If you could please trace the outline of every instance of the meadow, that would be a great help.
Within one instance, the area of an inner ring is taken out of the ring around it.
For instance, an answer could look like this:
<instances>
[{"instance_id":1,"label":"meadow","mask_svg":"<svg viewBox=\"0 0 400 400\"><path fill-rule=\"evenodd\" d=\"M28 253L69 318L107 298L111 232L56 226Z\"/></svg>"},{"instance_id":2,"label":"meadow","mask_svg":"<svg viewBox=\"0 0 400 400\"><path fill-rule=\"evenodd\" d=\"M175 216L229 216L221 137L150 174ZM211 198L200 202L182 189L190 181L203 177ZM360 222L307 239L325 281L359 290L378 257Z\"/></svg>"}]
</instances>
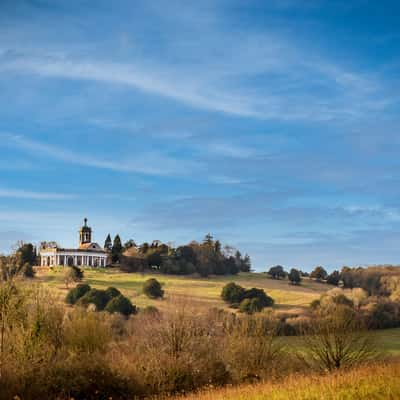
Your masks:
<instances>
[{"instance_id":1,"label":"meadow","mask_svg":"<svg viewBox=\"0 0 400 400\"><path fill-rule=\"evenodd\" d=\"M221 290L226 283L233 281L247 288L255 287L264 289L275 301L275 309L284 312L300 312L309 306L310 302L320 297L320 295L333 287L305 278L300 286L289 285L287 280L276 280L269 278L266 273L241 273L235 276L215 276L207 278L188 276L179 276L144 273L123 273L116 269L95 269L85 268L84 273L84 282L95 288L104 289L110 286L114 286L130 299L137 307L155 306L161 311L166 310L178 300L188 299L192 305L202 308L209 309L210 307L227 308L226 304L220 298ZM64 272L62 268L47 269L39 268L35 280L50 288L62 299L68 291L64 281ZM156 277L161 283L165 292L165 297L162 301L149 299L142 292L142 287L145 280Z\"/></svg>"},{"instance_id":2,"label":"meadow","mask_svg":"<svg viewBox=\"0 0 400 400\"><path fill-rule=\"evenodd\" d=\"M167 312L187 301L191 309L207 312L211 308L223 309L233 311L222 301L220 296L223 286L227 283L233 281L245 287L256 287L264 289L275 301L274 310L278 313L301 313L305 311L313 300L317 299L325 292L333 288L332 286L306 278L302 281L301 285L289 285L287 280L278 280L272 279L265 273L241 273L235 276L214 276L205 278L190 276L179 276L148 273L125 273L115 269L99 269L85 268L83 282L95 288L104 289L112 286L117 288L137 306L142 309L149 306L155 307L162 312ZM64 275L63 267L50 269L46 268L38 268L35 280L47 287L63 302L68 291L63 279ZM395 356L400 356L400 328L372 331L371 333L375 338L378 349L384 354ZM142 293L142 285L147 279L156 277L160 281L165 291L165 296L163 300L150 299ZM284 337L286 344L297 348L301 345L299 337Z\"/></svg>"}]
</instances>

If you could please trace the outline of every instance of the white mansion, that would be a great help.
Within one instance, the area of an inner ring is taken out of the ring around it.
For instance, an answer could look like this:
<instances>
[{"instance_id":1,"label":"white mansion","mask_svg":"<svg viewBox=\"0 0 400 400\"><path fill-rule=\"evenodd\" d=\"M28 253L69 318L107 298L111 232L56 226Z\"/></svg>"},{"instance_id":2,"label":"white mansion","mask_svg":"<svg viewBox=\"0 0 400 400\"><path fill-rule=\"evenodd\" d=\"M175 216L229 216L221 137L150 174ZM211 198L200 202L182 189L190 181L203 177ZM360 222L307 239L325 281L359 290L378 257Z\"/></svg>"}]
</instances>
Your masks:
<instances>
[{"instance_id":1,"label":"white mansion","mask_svg":"<svg viewBox=\"0 0 400 400\"><path fill-rule=\"evenodd\" d=\"M65 266L81 266L106 267L109 263L109 253L97 244L92 242L92 232L91 228L87 226L87 220L85 217L84 223L79 232L79 248L73 249L60 248L55 242L43 243L40 250L41 266Z\"/></svg>"}]
</instances>

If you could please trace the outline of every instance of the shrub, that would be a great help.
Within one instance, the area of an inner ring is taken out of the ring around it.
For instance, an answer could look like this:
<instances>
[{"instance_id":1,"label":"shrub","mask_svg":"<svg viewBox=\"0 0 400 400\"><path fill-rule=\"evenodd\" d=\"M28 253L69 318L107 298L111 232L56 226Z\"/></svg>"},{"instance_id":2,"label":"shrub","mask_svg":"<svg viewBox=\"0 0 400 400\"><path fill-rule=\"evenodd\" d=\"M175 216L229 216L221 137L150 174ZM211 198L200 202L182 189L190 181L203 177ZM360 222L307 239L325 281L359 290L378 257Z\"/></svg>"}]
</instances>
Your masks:
<instances>
[{"instance_id":1,"label":"shrub","mask_svg":"<svg viewBox=\"0 0 400 400\"><path fill-rule=\"evenodd\" d=\"M301 281L301 277L300 272L296 269L292 268L289 273L288 276L288 278L291 284L295 284L296 285L300 283Z\"/></svg>"},{"instance_id":2,"label":"shrub","mask_svg":"<svg viewBox=\"0 0 400 400\"><path fill-rule=\"evenodd\" d=\"M160 315L160 311L154 306L149 305L140 311L144 314L155 316L156 316Z\"/></svg>"},{"instance_id":3,"label":"shrub","mask_svg":"<svg viewBox=\"0 0 400 400\"><path fill-rule=\"evenodd\" d=\"M93 304L96 306L96 310L99 311L104 310L105 307L110 299L109 298L105 290L91 289L82 297L78 300L77 304L85 306L88 306L89 304Z\"/></svg>"},{"instance_id":4,"label":"shrub","mask_svg":"<svg viewBox=\"0 0 400 400\"><path fill-rule=\"evenodd\" d=\"M64 274L64 281L66 285L67 289L68 288L70 283L73 282L78 282L82 280L83 278L83 272L79 267L73 266L67 266L69 267L65 267Z\"/></svg>"},{"instance_id":5,"label":"shrub","mask_svg":"<svg viewBox=\"0 0 400 400\"><path fill-rule=\"evenodd\" d=\"M114 287L108 287L105 291L109 299L110 300L122 294L121 293L118 289L117 289Z\"/></svg>"},{"instance_id":6,"label":"shrub","mask_svg":"<svg viewBox=\"0 0 400 400\"><path fill-rule=\"evenodd\" d=\"M339 294L332 296L332 299L335 304L338 305L346 306L352 308L354 307L354 304L352 300L347 297L343 294Z\"/></svg>"},{"instance_id":7,"label":"shrub","mask_svg":"<svg viewBox=\"0 0 400 400\"><path fill-rule=\"evenodd\" d=\"M314 310L319 308L321 304L321 303L320 299L316 299L314 300L310 303L310 307Z\"/></svg>"},{"instance_id":8,"label":"shrub","mask_svg":"<svg viewBox=\"0 0 400 400\"><path fill-rule=\"evenodd\" d=\"M76 266L72 266L68 268L71 268L71 275L74 281L79 281L83 279L84 275L83 270Z\"/></svg>"},{"instance_id":9,"label":"shrub","mask_svg":"<svg viewBox=\"0 0 400 400\"><path fill-rule=\"evenodd\" d=\"M221 298L226 302L231 304L240 303L243 298L244 292L245 294L245 289L239 285L238 285L233 282L226 284L222 290L221 294Z\"/></svg>"},{"instance_id":10,"label":"shrub","mask_svg":"<svg viewBox=\"0 0 400 400\"><path fill-rule=\"evenodd\" d=\"M245 299L240 303L239 310L244 313L251 314L262 311L264 307L260 299L255 297L256 298L247 298Z\"/></svg>"},{"instance_id":11,"label":"shrub","mask_svg":"<svg viewBox=\"0 0 400 400\"><path fill-rule=\"evenodd\" d=\"M143 290L144 294L148 296L150 298L156 299L157 298L163 298L164 294L164 292L162 288L161 289L161 285L157 279L152 278L147 280L144 284Z\"/></svg>"},{"instance_id":12,"label":"shrub","mask_svg":"<svg viewBox=\"0 0 400 400\"><path fill-rule=\"evenodd\" d=\"M136 313L136 308L131 302L128 298L120 294L109 301L104 309L110 313L119 313L128 316Z\"/></svg>"},{"instance_id":13,"label":"shrub","mask_svg":"<svg viewBox=\"0 0 400 400\"><path fill-rule=\"evenodd\" d=\"M87 357L63 362L59 362L48 372L50 376L43 376L42 372L40 378L41 385L35 384L37 388L33 396L28 387L26 395L22 398L39 398L43 399L47 398L84 399L92 400L99 399L126 399L143 393L139 383L131 377L129 379L113 369L106 363L101 358L97 359ZM33 382L37 380L37 371L33 378Z\"/></svg>"},{"instance_id":14,"label":"shrub","mask_svg":"<svg viewBox=\"0 0 400 400\"><path fill-rule=\"evenodd\" d=\"M82 297L88 292L92 289L91 288L88 284L78 284L77 286L69 291L66 297L66 301L67 303L72 305L74 304Z\"/></svg>"},{"instance_id":15,"label":"shrub","mask_svg":"<svg viewBox=\"0 0 400 400\"><path fill-rule=\"evenodd\" d=\"M22 266L21 271L23 275L24 276L28 278L34 278L35 274L35 272L32 265L28 263L26 263Z\"/></svg>"},{"instance_id":16,"label":"shrub","mask_svg":"<svg viewBox=\"0 0 400 400\"><path fill-rule=\"evenodd\" d=\"M255 288L250 288L252 289L245 290L244 295L243 293L242 299L251 299L255 298L259 299L260 303L263 307L270 307L274 304L274 300L271 297L267 295L263 289Z\"/></svg>"},{"instance_id":17,"label":"shrub","mask_svg":"<svg viewBox=\"0 0 400 400\"><path fill-rule=\"evenodd\" d=\"M400 303L382 300L377 303L371 305L371 309L367 317L368 327L371 329L382 329L400 327Z\"/></svg>"}]
</instances>

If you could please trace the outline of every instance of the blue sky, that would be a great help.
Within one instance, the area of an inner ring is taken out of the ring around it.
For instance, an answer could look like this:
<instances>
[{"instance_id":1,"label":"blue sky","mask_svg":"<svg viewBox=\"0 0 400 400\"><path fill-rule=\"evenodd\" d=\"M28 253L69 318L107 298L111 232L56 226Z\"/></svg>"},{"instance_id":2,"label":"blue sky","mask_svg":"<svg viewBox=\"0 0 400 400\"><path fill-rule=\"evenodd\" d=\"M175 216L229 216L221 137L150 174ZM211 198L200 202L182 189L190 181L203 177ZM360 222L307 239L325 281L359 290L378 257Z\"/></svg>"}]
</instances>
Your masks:
<instances>
[{"instance_id":1,"label":"blue sky","mask_svg":"<svg viewBox=\"0 0 400 400\"><path fill-rule=\"evenodd\" d=\"M140 242L158 239L179 244L201 238L208 232L250 254L258 271L276 263L308 269L320 264L329 268L351 265L400 262L400 131L400 6L398 2L291 0L251 1L11 1L3 0L0 6L0 251L7 252L15 241L55 240L66 246L74 246L83 217L88 217L96 240L102 244L107 233L120 233L124 241L130 238Z\"/></svg>"}]
</instances>

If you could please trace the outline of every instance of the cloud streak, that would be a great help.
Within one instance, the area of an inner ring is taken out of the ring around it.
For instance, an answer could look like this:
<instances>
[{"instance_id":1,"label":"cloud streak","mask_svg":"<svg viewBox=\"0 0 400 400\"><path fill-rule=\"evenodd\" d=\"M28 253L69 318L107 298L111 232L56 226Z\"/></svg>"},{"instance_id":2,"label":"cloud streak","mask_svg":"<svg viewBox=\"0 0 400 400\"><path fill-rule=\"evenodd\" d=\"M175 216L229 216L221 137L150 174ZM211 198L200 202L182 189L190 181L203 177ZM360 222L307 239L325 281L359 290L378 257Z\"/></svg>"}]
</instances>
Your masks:
<instances>
[{"instance_id":1,"label":"cloud streak","mask_svg":"<svg viewBox=\"0 0 400 400\"><path fill-rule=\"evenodd\" d=\"M104 158L96 157L72 151L68 149L51 145L19 135L4 133L1 136L6 140L8 145L14 147L32 154L41 154L56 160L72 164L119 172L132 173L138 173L148 175L162 176L183 175L200 167L200 164L194 161L176 159L154 152L135 155L134 160L124 159L108 160Z\"/></svg>"},{"instance_id":2,"label":"cloud streak","mask_svg":"<svg viewBox=\"0 0 400 400\"><path fill-rule=\"evenodd\" d=\"M73 194L52 193L48 192L37 192L18 189L14 189L2 188L0 186L0 198L26 199L33 200L68 200L77 198L77 196Z\"/></svg>"}]
</instances>

